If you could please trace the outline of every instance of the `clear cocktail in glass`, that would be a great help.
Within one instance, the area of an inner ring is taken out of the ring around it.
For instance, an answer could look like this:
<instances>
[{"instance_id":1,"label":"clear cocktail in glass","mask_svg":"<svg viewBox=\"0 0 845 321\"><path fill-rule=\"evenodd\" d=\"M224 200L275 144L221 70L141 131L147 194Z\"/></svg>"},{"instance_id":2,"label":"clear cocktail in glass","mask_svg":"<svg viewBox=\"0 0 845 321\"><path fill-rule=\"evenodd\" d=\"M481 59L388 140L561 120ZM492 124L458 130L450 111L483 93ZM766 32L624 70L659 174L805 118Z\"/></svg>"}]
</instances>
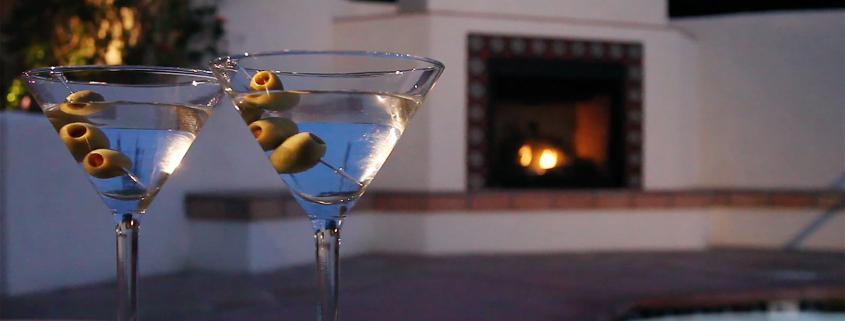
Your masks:
<instances>
[{"instance_id":1,"label":"clear cocktail in glass","mask_svg":"<svg viewBox=\"0 0 845 321\"><path fill-rule=\"evenodd\" d=\"M432 59L401 54L361 52L315 51L286 51L217 58L210 66L258 142L256 148L262 148L273 166L311 220L314 231L320 298L318 312L319 320L337 320L338 262L341 226L348 213L363 194L390 154L409 122L443 70L443 64Z\"/></svg>"},{"instance_id":2,"label":"clear cocktail in glass","mask_svg":"<svg viewBox=\"0 0 845 321\"><path fill-rule=\"evenodd\" d=\"M117 245L118 321L138 320L137 285L137 261L139 224L148 207L163 185L178 166L204 124L223 95L223 91L216 79L209 71L162 67L128 66L69 66L36 69L25 72L23 76L26 85L70 152L60 156L76 162L113 214L116 225Z\"/></svg>"}]
</instances>

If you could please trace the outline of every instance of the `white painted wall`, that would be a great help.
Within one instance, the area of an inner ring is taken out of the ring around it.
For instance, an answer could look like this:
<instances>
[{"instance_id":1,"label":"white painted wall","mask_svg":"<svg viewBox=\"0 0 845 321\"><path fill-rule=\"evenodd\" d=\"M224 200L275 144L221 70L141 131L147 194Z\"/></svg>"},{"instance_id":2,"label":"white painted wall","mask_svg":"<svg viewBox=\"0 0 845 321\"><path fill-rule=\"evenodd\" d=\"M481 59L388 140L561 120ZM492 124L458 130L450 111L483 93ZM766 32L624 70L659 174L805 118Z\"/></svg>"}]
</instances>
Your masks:
<instances>
[{"instance_id":1,"label":"white painted wall","mask_svg":"<svg viewBox=\"0 0 845 321\"><path fill-rule=\"evenodd\" d=\"M696 180L699 185L718 187L807 188L826 187L845 170L845 58L845 10L812 12L755 14L678 20L672 23L695 35L698 51L698 96L701 108L699 114L700 166Z\"/></svg>"},{"instance_id":2,"label":"white painted wall","mask_svg":"<svg viewBox=\"0 0 845 321\"><path fill-rule=\"evenodd\" d=\"M3 293L15 294L109 280L115 277L115 253L114 224L111 214L67 152L44 116L18 113L0 113L4 129L2 140L4 162L2 170L4 219L2 228L4 234ZM284 186L259 149L250 147L254 140L229 102L223 102L203 129L182 163L164 186L142 221L139 260L140 275L172 273L184 269L191 246L183 205L184 195L189 191L206 191L236 189L280 189Z\"/></svg>"},{"instance_id":3,"label":"white painted wall","mask_svg":"<svg viewBox=\"0 0 845 321\"><path fill-rule=\"evenodd\" d=\"M713 246L727 246L773 248L781 248L795 237L806 227L820 216L821 211L817 210L793 209L711 209L710 214L712 229L708 242ZM845 211L841 210L815 230L800 244L799 249L835 251L845 251Z\"/></svg>"},{"instance_id":4,"label":"white painted wall","mask_svg":"<svg viewBox=\"0 0 845 321\"><path fill-rule=\"evenodd\" d=\"M313 264L315 257L315 249L313 229L308 218L301 218L266 220L255 222L233 222L193 221L191 226L192 250L189 254L189 269L212 271L260 273L290 266ZM349 257L370 252L384 241L374 229L376 217L367 213L356 213L342 223L342 257Z\"/></svg>"},{"instance_id":5,"label":"white painted wall","mask_svg":"<svg viewBox=\"0 0 845 321\"><path fill-rule=\"evenodd\" d=\"M430 17L412 15L373 21L341 21L336 23L333 34L336 49L408 53L420 56L429 56L431 32ZM431 176L430 169L425 165L430 155L430 140L431 104L427 100L409 124L390 157L369 187L374 190L383 189L398 190L426 190ZM438 92L441 86L438 85L432 92ZM456 73L447 66L447 72Z\"/></svg>"},{"instance_id":6,"label":"white painted wall","mask_svg":"<svg viewBox=\"0 0 845 321\"><path fill-rule=\"evenodd\" d=\"M2 141L4 164L0 171L5 185L0 200L5 208L3 225L4 275L2 285L4 294L14 294L63 286L69 286L111 279L115 277L115 242L113 217L71 157L46 118L8 112L0 114L4 129Z\"/></svg>"},{"instance_id":7,"label":"white painted wall","mask_svg":"<svg viewBox=\"0 0 845 321\"><path fill-rule=\"evenodd\" d=\"M660 211L540 211L524 213L506 212L488 213L481 217L477 214L456 212L433 213L382 213L363 211L350 216L343 224L341 256L346 258L367 253L389 253L423 255L534 253L585 251L703 250L708 246L710 218L706 210ZM314 257L313 235L307 219L284 219L247 223L197 222L192 226L192 237L203 241L191 249L191 269L257 273L291 266L312 264Z\"/></svg>"},{"instance_id":8,"label":"white painted wall","mask_svg":"<svg viewBox=\"0 0 845 321\"><path fill-rule=\"evenodd\" d=\"M706 209L579 210L559 211L545 210L518 212L501 211L482 214L458 211L389 213L363 211L350 216L343 227L342 257L349 257L370 252L395 254L438 255L576 252L605 251L703 250L712 247L746 247L779 250L821 213L814 210L710 208ZM209 254L199 251L198 259L214 258L203 269L243 272L259 272L277 268L311 263L314 255L308 220L292 219L267 222L242 224L202 223L195 226L217 235L228 235L231 227L261 229L248 244L236 241L234 247L210 242L203 245L215 251ZM841 211L797 247L804 250L845 251L845 215ZM237 240L249 239L244 235L236 235ZM238 266L228 266L233 261L237 261Z\"/></svg>"},{"instance_id":9,"label":"white painted wall","mask_svg":"<svg viewBox=\"0 0 845 321\"><path fill-rule=\"evenodd\" d=\"M642 0L628 1L606 0L569 0L565 1L545 0L526 0L520 1L498 0L464 0L460 1L448 0L427 0L429 11L451 11L490 14L524 15L539 17L559 18L577 20L593 20L634 23L664 24L667 20L667 0Z\"/></svg>"},{"instance_id":10,"label":"white painted wall","mask_svg":"<svg viewBox=\"0 0 845 321\"><path fill-rule=\"evenodd\" d=\"M705 210L608 210L604 211L586 210L582 211L542 211L485 213L482 218L478 214L457 212L431 213L405 213L394 215L379 214L375 223L382 239L377 245L377 251L392 253L408 253L434 255L484 253L538 253L580 251L659 250L702 250L707 247L708 217Z\"/></svg>"},{"instance_id":11,"label":"white painted wall","mask_svg":"<svg viewBox=\"0 0 845 321\"><path fill-rule=\"evenodd\" d=\"M389 3L352 1L346 0L332 0L332 12L334 18L344 18L379 15L392 14L398 13L397 5L393 3Z\"/></svg>"},{"instance_id":12,"label":"white painted wall","mask_svg":"<svg viewBox=\"0 0 845 321\"><path fill-rule=\"evenodd\" d=\"M331 49L331 21L333 14L332 4L335 0L310 0L306 1L290 0L222 0L218 2L218 12L226 21L225 27L226 33L225 38L228 43L228 51L233 54L237 53L263 51L276 51L286 49L305 49L312 50Z\"/></svg>"}]
</instances>

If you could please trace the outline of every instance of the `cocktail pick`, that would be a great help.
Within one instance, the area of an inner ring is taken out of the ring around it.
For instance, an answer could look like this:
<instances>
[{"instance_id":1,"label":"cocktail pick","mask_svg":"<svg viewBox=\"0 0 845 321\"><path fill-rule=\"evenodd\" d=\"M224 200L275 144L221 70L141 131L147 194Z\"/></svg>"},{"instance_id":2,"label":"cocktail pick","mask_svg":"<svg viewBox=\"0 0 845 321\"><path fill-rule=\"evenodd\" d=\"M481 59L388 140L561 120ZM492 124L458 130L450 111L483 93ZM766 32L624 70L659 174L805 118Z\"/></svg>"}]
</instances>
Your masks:
<instances>
[{"instance_id":1,"label":"cocktail pick","mask_svg":"<svg viewBox=\"0 0 845 321\"><path fill-rule=\"evenodd\" d=\"M354 183L360 187L364 187L364 184L360 182L345 172L342 167L338 167L328 162L322 158L318 161L325 166L331 169L342 177ZM232 62L250 81L254 75L242 66L236 62Z\"/></svg>"}]
</instances>

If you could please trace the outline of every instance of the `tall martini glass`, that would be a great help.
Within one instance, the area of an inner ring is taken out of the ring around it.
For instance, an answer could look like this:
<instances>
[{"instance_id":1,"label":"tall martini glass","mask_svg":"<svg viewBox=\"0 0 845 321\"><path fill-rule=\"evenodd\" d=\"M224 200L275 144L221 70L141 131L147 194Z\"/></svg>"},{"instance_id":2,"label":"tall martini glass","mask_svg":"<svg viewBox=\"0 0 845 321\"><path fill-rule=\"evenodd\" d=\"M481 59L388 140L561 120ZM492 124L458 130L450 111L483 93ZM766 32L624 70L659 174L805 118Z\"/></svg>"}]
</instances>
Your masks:
<instances>
[{"instance_id":1,"label":"tall martini glass","mask_svg":"<svg viewBox=\"0 0 845 321\"><path fill-rule=\"evenodd\" d=\"M341 225L348 213L363 194L393 149L408 123L443 70L443 64L431 59L407 55L368 52L284 51L218 58L210 63L212 70L244 119L271 163L309 217L313 226L316 248L317 277L320 296L318 312L318 320L337 320L338 262Z\"/></svg>"},{"instance_id":2,"label":"tall martini glass","mask_svg":"<svg viewBox=\"0 0 845 321\"><path fill-rule=\"evenodd\" d=\"M35 69L23 73L24 82L69 150L68 161L76 161L115 217L117 242L118 321L138 320L137 287L137 260L139 224L147 208L165 182L178 166L201 128L224 93L215 78L209 71L174 68L135 66L69 66Z\"/></svg>"}]
</instances>

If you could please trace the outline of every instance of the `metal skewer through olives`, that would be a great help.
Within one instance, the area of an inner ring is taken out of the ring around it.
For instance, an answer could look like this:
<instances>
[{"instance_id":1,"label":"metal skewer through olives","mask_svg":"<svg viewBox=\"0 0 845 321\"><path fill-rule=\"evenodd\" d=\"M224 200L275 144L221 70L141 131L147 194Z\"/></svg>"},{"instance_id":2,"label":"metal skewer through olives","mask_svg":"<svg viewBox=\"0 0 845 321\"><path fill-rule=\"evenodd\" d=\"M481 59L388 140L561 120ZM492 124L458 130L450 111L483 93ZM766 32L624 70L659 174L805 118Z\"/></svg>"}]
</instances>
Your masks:
<instances>
[{"instance_id":1,"label":"metal skewer through olives","mask_svg":"<svg viewBox=\"0 0 845 321\"><path fill-rule=\"evenodd\" d=\"M271 117L252 122L249 127L260 146L266 151L275 149L280 145L288 138L298 133L299 131L298 126L292 120L285 118Z\"/></svg>"},{"instance_id":2,"label":"metal skewer through olives","mask_svg":"<svg viewBox=\"0 0 845 321\"><path fill-rule=\"evenodd\" d=\"M292 174L301 172L309 169L315 166L325 154L326 150L326 145L324 141L312 133L306 132L300 132L288 138L269 155L269 159L272 164L279 174Z\"/></svg>"},{"instance_id":3,"label":"metal skewer through olives","mask_svg":"<svg viewBox=\"0 0 845 321\"><path fill-rule=\"evenodd\" d=\"M59 131L60 137L67 147L73 156L78 161L82 161L86 154L96 149L108 148L110 143L108 138L102 130L91 124L80 122L76 122L62 126Z\"/></svg>"},{"instance_id":4,"label":"metal skewer through olives","mask_svg":"<svg viewBox=\"0 0 845 321\"><path fill-rule=\"evenodd\" d=\"M103 179L116 177L124 175L127 169L131 168L132 163L129 157L118 151L110 149L97 149L87 154L82 163L85 170L88 174L94 177Z\"/></svg>"},{"instance_id":5,"label":"metal skewer through olives","mask_svg":"<svg viewBox=\"0 0 845 321\"><path fill-rule=\"evenodd\" d=\"M267 110L280 111L285 111L297 105L300 99L298 92L292 91L284 91L282 83L276 75L269 71L261 71L252 76L250 83L250 91L263 91L263 93L254 93L245 95L239 103L238 101L238 106L246 109L251 108L259 108Z\"/></svg>"},{"instance_id":6,"label":"metal skewer through olives","mask_svg":"<svg viewBox=\"0 0 845 321\"><path fill-rule=\"evenodd\" d=\"M87 115L99 112L105 107L104 98L101 94L90 90L81 90L71 94L66 98L66 102L59 105L60 110L65 113L75 115Z\"/></svg>"}]
</instances>

